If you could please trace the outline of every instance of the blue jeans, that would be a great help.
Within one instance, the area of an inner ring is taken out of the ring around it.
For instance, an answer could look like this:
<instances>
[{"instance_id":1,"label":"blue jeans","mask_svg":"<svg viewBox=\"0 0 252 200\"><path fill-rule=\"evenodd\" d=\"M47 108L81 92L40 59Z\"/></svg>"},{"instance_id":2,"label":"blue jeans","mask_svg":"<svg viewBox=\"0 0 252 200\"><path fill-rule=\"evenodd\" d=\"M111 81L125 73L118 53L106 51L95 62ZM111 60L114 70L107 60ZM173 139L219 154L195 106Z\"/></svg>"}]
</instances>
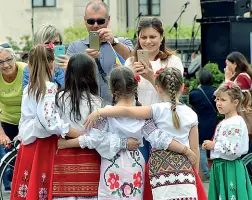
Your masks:
<instances>
[{"instance_id":1,"label":"blue jeans","mask_svg":"<svg viewBox=\"0 0 252 200\"><path fill-rule=\"evenodd\" d=\"M18 125L8 124L10 123L1 122L1 125L5 133L10 139L11 140L13 140L16 135L18 135ZM4 172L4 177L3 182L6 190L10 190L11 185L12 173L13 173L10 168L7 168L5 174ZM8 149L4 149L6 148L2 146L0 146L0 159L2 159L4 155L8 152Z\"/></svg>"},{"instance_id":2,"label":"blue jeans","mask_svg":"<svg viewBox=\"0 0 252 200\"><path fill-rule=\"evenodd\" d=\"M207 155L207 151L202 149L202 145L199 145L200 151L200 165L202 172L205 177L209 177L209 173L208 162Z\"/></svg>"},{"instance_id":3,"label":"blue jeans","mask_svg":"<svg viewBox=\"0 0 252 200\"><path fill-rule=\"evenodd\" d=\"M11 173L7 172L11 170L8 168L7 168L4 174L3 181L3 185L4 183L5 190L10 190L11 185L11 181L9 179L10 174ZM0 146L0 159L2 159L6 153L6 150L4 146Z\"/></svg>"}]
</instances>

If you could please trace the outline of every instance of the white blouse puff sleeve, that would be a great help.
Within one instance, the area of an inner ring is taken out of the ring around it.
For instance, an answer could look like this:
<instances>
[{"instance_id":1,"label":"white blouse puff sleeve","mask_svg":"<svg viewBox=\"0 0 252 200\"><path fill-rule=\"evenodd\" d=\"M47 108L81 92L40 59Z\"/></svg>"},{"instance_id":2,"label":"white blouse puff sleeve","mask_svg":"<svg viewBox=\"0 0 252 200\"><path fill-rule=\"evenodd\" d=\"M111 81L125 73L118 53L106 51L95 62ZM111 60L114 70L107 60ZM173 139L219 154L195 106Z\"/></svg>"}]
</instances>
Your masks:
<instances>
[{"instance_id":1,"label":"white blouse puff sleeve","mask_svg":"<svg viewBox=\"0 0 252 200\"><path fill-rule=\"evenodd\" d=\"M95 126L92 127L90 131L86 133L82 136L78 137L78 140L81 148L85 148L94 149L101 155L101 157L108 159L112 159L121 149L121 147L127 148L126 147L126 140L121 138L116 134L110 133L112 132L107 132L108 128L108 123L107 118L102 118L97 121Z\"/></svg>"},{"instance_id":2,"label":"white blouse puff sleeve","mask_svg":"<svg viewBox=\"0 0 252 200\"><path fill-rule=\"evenodd\" d=\"M36 140L36 138L44 138L48 137L52 135L61 135L63 138L69 131L69 124L60 119L60 117L56 109L55 101L55 97L57 90L56 84L50 82L46 82L46 92L44 98L40 99L38 103L36 102L35 97L28 96L28 87L26 87L23 94L21 110L21 117L19 125L19 134L18 136L24 145L30 144Z\"/></svg>"},{"instance_id":3,"label":"white blouse puff sleeve","mask_svg":"<svg viewBox=\"0 0 252 200\"><path fill-rule=\"evenodd\" d=\"M168 133L161 131L163 130L157 129L157 128L153 120L154 119L148 119L147 121L146 119L143 129L143 135L146 140L151 143L152 149L155 149L164 150L168 149L169 144L172 142L173 138Z\"/></svg>"},{"instance_id":4,"label":"white blouse puff sleeve","mask_svg":"<svg viewBox=\"0 0 252 200\"><path fill-rule=\"evenodd\" d=\"M248 152L248 145L249 141L248 136L248 131L245 123L241 116L237 116L224 120L218 125L217 126L214 138L215 145L214 150L211 151L211 157L212 159L217 158L221 158L227 160L234 160L240 157Z\"/></svg>"}]
</instances>

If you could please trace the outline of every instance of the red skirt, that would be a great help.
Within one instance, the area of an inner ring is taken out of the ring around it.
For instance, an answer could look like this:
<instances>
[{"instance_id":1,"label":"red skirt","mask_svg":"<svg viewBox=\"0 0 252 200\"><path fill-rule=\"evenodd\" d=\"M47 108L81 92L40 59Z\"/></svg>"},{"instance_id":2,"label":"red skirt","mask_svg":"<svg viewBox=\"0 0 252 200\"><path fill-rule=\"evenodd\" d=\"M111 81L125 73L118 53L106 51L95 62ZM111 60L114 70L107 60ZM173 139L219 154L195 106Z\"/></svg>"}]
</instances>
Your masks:
<instances>
[{"instance_id":1,"label":"red skirt","mask_svg":"<svg viewBox=\"0 0 252 200\"><path fill-rule=\"evenodd\" d=\"M54 158L57 147L57 136L51 136L51 137L40 139L36 139L36 141L31 144L27 145L20 145L19 151L16 159L14 173L12 183L12 189L10 199L13 200L38 200L36 199L43 200L51 199L52 195L52 182Z\"/></svg>"},{"instance_id":2,"label":"red skirt","mask_svg":"<svg viewBox=\"0 0 252 200\"><path fill-rule=\"evenodd\" d=\"M100 174L100 166L101 158L99 154L95 150L76 148L60 150L58 150L55 156L53 176L53 196L63 197L76 196L98 196L98 189Z\"/></svg>"}]
</instances>

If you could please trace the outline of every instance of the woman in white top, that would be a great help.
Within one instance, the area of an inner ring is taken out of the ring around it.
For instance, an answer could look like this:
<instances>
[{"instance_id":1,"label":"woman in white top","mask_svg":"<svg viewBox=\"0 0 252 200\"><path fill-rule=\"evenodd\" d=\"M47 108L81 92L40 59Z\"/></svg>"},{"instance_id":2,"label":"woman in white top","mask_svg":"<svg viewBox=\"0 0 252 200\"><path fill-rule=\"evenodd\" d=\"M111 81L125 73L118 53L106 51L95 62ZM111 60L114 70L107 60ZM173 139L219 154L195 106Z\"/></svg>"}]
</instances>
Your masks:
<instances>
[{"instance_id":1,"label":"woman in white top","mask_svg":"<svg viewBox=\"0 0 252 200\"><path fill-rule=\"evenodd\" d=\"M138 30L137 29L138 36L138 40L132 56L126 60L125 66L131 66L135 74L142 75L139 83L138 90L139 101L144 105L150 105L154 103L161 102L159 97L154 86L153 87L154 79L153 74L161 68L169 67L173 67L177 68L181 71L182 77L184 72L184 68L180 59L180 58L175 55L175 52L169 49L165 45L165 35L162 23L158 18L142 18L139 23ZM150 63L146 63L141 60L138 63L137 54L138 49L149 50L149 55Z\"/></svg>"}]
</instances>

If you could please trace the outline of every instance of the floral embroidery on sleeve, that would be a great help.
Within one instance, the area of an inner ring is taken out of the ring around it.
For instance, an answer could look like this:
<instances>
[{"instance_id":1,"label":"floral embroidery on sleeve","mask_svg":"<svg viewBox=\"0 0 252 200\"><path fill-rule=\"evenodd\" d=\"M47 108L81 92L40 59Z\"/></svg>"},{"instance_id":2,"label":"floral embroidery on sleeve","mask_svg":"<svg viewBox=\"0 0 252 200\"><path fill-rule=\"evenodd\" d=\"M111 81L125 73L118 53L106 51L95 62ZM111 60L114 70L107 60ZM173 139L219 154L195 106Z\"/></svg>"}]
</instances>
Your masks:
<instances>
[{"instance_id":1,"label":"floral embroidery on sleeve","mask_svg":"<svg viewBox=\"0 0 252 200\"><path fill-rule=\"evenodd\" d=\"M155 124L153 120L154 119L149 119L147 120L146 120L144 125L143 130L145 133L145 134L149 135L157 129Z\"/></svg>"},{"instance_id":2,"label":"floral embroidery on sleeve","mask_svg":"<svg viewBox=\"0 0 252 200\"><path fill-rule=\"evenodd\" d=\"M92 127L101 131L104 130L107 124L107 118L103 118L103 117L97 121L96 124L92 125L94 126Z\"/></svg>"},{"instance_id":3,"label":"floral embroidery on sleeve","mask_svg":"<svg viewBox=\"0 0 252 200\"><path fill-rule=\"evenodd\" d=\"M49 128L54 125L55 125L57 121L56 118L56 110L55 103L53 100L50 104L47 102L44 103L44 108L45 116L44 114L46 124ZM51 109L51 113L50 111Z\"/></svg>"}]
</instances>

